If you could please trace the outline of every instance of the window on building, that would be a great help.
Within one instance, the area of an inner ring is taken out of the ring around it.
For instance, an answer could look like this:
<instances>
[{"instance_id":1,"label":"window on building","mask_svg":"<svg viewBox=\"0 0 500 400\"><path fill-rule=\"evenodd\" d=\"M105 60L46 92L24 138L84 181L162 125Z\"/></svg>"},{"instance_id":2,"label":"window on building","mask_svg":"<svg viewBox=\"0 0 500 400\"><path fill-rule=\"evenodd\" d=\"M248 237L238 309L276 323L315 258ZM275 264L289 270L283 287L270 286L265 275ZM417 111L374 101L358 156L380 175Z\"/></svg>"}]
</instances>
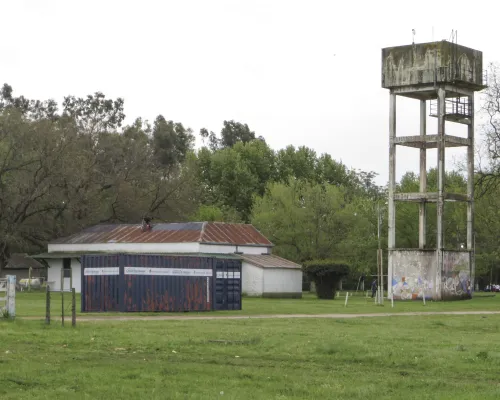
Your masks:
<instances>
[{"instance_id":1,"label":"window on building","mask_svg":"<svg viewBox=\"0 0 500 400\"><path fill-rule=\"evenodd\" d=\"M63 268L64 278L70 278L71 276L71 259L69 258L64 258L63 261Z\"/></svg>"}]
</instances>

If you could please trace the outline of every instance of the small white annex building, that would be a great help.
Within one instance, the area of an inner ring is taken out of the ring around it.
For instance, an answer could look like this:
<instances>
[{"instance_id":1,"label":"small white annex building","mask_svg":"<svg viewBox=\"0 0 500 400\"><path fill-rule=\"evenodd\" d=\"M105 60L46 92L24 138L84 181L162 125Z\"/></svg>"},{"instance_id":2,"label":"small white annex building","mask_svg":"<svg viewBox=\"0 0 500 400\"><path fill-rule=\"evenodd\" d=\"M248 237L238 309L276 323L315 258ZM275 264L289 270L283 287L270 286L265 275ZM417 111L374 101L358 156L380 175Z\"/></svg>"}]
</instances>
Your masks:
<instances>
[{"instance_id":1,"label":"small white annex building","mask_svg":"<svg viewBox=\"0 0 500 400\"><path fill-rule=\"evenodd\" d=\"M65 238L56 239L48 244L48 252L32 257L44 260L48 264L47 281L56 290L61 290L61 276L63 291L74 287L77 293L81 293L81 272L80 257L85 254L121 253L195 255L204 256L228 254L242 260L242 290L244 294L252 296L301 298L302 294L302 271L300 265L271 254L273 244L252 225L211 222L193 222L191 223L161 223L151 225L149 229L144 229L142 225L117 224L97 225Z\"/></svg>"}]
</instances>

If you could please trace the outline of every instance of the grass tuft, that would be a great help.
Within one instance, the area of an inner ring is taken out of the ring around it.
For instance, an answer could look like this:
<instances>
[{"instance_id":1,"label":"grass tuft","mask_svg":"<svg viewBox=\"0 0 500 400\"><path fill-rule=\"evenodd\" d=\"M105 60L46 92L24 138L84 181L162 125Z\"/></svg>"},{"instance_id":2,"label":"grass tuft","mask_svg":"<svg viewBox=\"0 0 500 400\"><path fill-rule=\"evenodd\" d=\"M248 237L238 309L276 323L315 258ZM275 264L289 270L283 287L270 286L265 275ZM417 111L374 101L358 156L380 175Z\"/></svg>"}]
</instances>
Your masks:
<instances>
[{"instance_id":1,"label":"grass tuft","mask_svg":"<svg viewBox=\"0 0 500 400\"><path fill-rule=\"evenodd\" d=\"M5 320L9 320L12 319L11 316L10 312L6 309L8 308L1 308L0 311L0 318Z\"/></svg>"}]
</instances>

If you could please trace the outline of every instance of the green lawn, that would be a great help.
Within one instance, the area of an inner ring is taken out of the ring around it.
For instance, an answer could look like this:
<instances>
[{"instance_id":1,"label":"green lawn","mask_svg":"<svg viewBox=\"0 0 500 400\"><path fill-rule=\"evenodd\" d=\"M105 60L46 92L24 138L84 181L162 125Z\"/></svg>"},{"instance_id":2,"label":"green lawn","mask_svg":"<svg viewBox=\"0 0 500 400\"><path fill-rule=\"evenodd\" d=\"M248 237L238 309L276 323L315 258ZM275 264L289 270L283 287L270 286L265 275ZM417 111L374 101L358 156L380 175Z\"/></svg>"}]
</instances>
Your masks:
<instances>
[{"instance_id":1,"label":"green lawn","mask_svg":"<svg viewBox=\"0 0 500 400\"><path fill-rule=\"evenodd\" d=\"M306 319L180 321L79 323L76 328L19 319L14 322L0 321L0 396L1 400L18 399L323 399L499 399L500 392L500 316L429 316L389 318L366 318L342 320ZM231 339L234 343L212 342Z\"/></svg>"},{"instance_id":2,"label":"green lawn","mask_svg":"<svg viewBox=\"0 0 500 400\"><path fill-rule=\"evenodd\" d=\"M385 299L384 306L376 305L371 298L367 298L359 293L349 298L348 306L344 308L345 298L345 292L342 292L341 297L335 300L318 300L314 295L305 294L303 299L277 299L243 298L243 311L233 311L217 312L216 315L245 315L268 314L315 314L338 313L366 313L420 311L469 311L473 310L488 311L500 311L500 295L477 294L473 300L448 302L427 302L425 306L420 302L395 302L393 309L391 303ZM45 313L45 294L38 292L18 292L16 296L16 313L18 317L29 316L38 316L43 317ZM61 293L51 293L51 312L53 317L59 317L61 313ZM71 293L65 293L65 316L71 316ZM85 313L85 315L100 316L117 315L117 313ZM80 316L80 298L78 294L76 311ZM141 315L164 315L167 313L142 313ZM189 313L189 315L198 315L207 313Z\"/></svg>"}]
</instances>

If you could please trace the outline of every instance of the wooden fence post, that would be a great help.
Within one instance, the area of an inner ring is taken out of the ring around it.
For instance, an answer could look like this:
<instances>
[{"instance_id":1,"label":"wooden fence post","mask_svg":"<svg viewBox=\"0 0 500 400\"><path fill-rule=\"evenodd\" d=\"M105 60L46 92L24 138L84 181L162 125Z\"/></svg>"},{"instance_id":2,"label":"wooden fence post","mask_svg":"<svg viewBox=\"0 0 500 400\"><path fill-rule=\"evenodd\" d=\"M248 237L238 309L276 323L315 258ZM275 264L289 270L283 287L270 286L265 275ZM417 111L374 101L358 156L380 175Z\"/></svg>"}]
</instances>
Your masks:
<instances>
[{"instance_id":1,"label":"wooden fence post","mask_svg":"<svg viewBox=\"0 0 500 400\"><path fill-rule=\"evenodd\" d=\"M76 325L76 295L75 288L72 288L72 326L75 327Z\"/></svg>"},{"instance_id":2,"label":"wooden fence post","mask_svg":"<svg viewBox=\"0 0 500 400\"><path fill-rule=\"evenodd\" d=\"M46 316L45 320L46 324L50 324L50 289L49 285L46 285Z\"/></svg>"},{"instance_id":3,"label":"wooden fence post","mask_svg":"<svg viewBox=\"0 0 500 400\"><path fill-rule=\"evenodd\" d=\"M8 314L11 319L15 318L16 312L15 296L16 294L16 275L6 275L7 280L6 291L6 301L7 299L6 307Z\"/></svg>"},{"instance_id":4,"label":"wooden fence post","mask_svg":"<svg viewBox=\"0 0 500 400\"><path fill-rule=\"evenodd\" d=\"M64 328L64 268L62 268L61 271L61 317L62 325Z\"/></svg>"}]
</instances>

